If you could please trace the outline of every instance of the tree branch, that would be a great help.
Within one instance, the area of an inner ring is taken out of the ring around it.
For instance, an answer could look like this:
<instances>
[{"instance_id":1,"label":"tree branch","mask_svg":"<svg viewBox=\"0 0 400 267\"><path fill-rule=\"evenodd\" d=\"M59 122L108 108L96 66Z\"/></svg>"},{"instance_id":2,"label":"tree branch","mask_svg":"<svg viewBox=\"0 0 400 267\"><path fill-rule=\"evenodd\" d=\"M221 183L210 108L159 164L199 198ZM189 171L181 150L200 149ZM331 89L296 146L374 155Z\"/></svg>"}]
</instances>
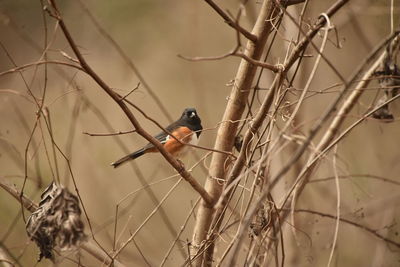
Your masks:
<instances>
[{"instance_id":1,"label":"tree branch","mask_svg":"<svg viewBox=\"0 0 400 267\"><path fill-rule=\"evenodd\" d=\"M223 122L218 130L217 137L214 148L218 150L227 151L231 151L233 146L238 124L231 121L238 121L242 116L254 77L256 72L257 66L254 65L243 59L240 64L222 120ZM272 0L265 0L262 5L255 25L252 32L257 38L257 42L248 41L245 51L246 56L255 60L259 60L263 52L268 37L272 30L272 21L279 9L274 5ZM227 156L219 153L214 153L211 161L210 168L205 187L215 202L220 197L222 189L222 184L216 180L225 178L226 165L229 163ZM199 250L207 236L214 211L214 209L201 202L198 213L198 219L195 226L193 237L191 256L197 256ZM205 260L205 265L210 267L212 255L208 254ZM200 266L204 258L200 256L195 259L195 266Z\"/></svg>"},{"instance_id":2,"label":"tree branch","mask_svg":"<svg viewBox=\"0 0 400 267\"><path fill-rule=\"evenodd\" d=\"M254 34L249 32L245 29L243 28L237 23L229 17L229 15L224 12L214 1L210 0L203 0L220 15L228 25L240 32L241 34L254 43L256 43L258 37Z\"/></svg>"},{"instance_id":3,"label":"tree branch","mask_svg":"<svg viewBox=\"0 0 400 267\"><path fill-rule=\"evenodd\" d=\"M258 208L258 203L261 203L266 200L271 191L299 158L303 155L303 153L310 144L311 140L322 126L323 121L325 121L333 111L337 110L337 105L347 91L358 75L363 69L364 65L362 65L352 77L349 82L347 82L341 92L332 103L323 116L321 116L319 120L311 130L308 137L292 156L271 179L269 186L265 189L258 199L247 213L236 237L238 239L235 244L231 252L229 262L232 263L236 256L245 235L246 230L249 225L251 220L256 213ZM298 176L287 196L285 202L296 186L299 186L300 192L308 180L307 176L304 179L303 176L309 174L316 161L314 161L316 155L319 157L327 152L325 151L321 152L323 148L327 145L326 140L332 140L331 137L326 136L321 139L320 143L309 158L308 162ZM330 125L340 125L346 116L343 116L350 111L348 104L353 99L347 99L339 111L340 116L336 116L336 118L340 118L340 122L335 119ZM357 86L355 91L364 89L365 84L365 80L362 80ZM376 66L376 61L366 73L365 78L373 73L372 69ZM382 43L384 44L393 39L398 33L395 32ZM375 56L377 52L383 47L382 44L371 54ZM287 212L281 216L281 220L285 220L288 214ZM370 58L363 64L367 64L371 58ZM329 131L329 135L336 132ZM347 0L338 0L342 2Z\"/></svg>"},{"instance_id":4,"label":"tree branch","mask_svg":"<svg viewBox=\"0 0 400 267\"><path fill-rule=\"evenodd\" d=\"M308 45L322 27L326 24L326 20L324 16L320 16L316 23L313 26L306 34L301 41L297 44L287 62L285 65L285 69L288 70L300 57L301 52L305 50ZM325 13L328 17L330 17L336 13L342 6L346 4L349 0L340 0L342 1L338 1L328 9Z\"/></svg>"},{"instance_id":5,"label":"tree branch","mask_svg":"<svg viewBox=\"0 0 400 267\"><path fill-rule=\"evenodd\" d=\"M121 97L110 88L97 74L90 66L83 57L65 24L57 7L55 0L50 0L50 1L55 13L51 15L57 19L64 34L69 44L79 61L81 66L90 77L113 99L117 103L128 118L129 119L139 135L140 135L154 145L175 170L197 191L208 205L212 205L212 199L205 189L200 185L182 165L182 164L175 159L171 154L166 151L161 143L151 135L144 130L139 123Z\"/></svg>"}]
</instances>

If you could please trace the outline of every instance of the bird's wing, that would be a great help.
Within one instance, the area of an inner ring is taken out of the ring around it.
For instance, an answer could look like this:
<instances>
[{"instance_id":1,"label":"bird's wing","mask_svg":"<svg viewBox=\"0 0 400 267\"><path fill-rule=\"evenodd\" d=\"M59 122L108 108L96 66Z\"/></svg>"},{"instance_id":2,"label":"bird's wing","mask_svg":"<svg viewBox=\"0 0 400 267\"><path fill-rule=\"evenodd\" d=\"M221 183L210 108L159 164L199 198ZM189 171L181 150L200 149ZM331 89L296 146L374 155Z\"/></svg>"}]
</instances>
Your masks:
<instances>
[{"instance_id":1,"label":"bird's wing","mask_svg":"<svg viewBox=\"0 0 400 267\"><path fill-rule=\"evenodd\" d=\"M169 135L164 132L163 132L153 137L156 138L161 144L165 144L167 141L169 137ZM154 145L151 143L147 143L149 144L145 145L143 149L146 150L154 148Z\"/></svg>"},{"instance_id":2,"label":"bird's wing","mask_svg":"<svg viewBox=\"0 0 400 267\"><path fill-rule=\"evenodd\" d=\"M158 135L154 136L160 143L165 144L169 138L169 135L167 133L163 132L159 133Z\"/></svg>"},{"instance_id":3,"label":"bird's wing","mask_svg":"<svg viewBox=\"0 0 400 267\"><path fill-rule=\"evenodd\" d=\"M165 144L168 140L169 139L169 135L168 134L164 132L160 132L160 133L154 136L154 138L158 140L161 144ZM154 148L154 145L152 143L148 143L144 148L146 150L152 148ZM167 130L169 130L168 128Z\"/></svg>"},{"instance_id":4,"label":"bird's wing","mask_svg":"<svg viewBox=\"0 0 400 267\"><path fill-rule=\"evenodd\" d=\"M171 137L165 132L163 131L158 134L154 136L160 143L165 144L168 140ZM179 120L171 124L165 128L167 131L172 132L182 123ZM149 143L143 148L146 149L153 148L154 146L153 144Z\"/></svg>"}]
</instances>

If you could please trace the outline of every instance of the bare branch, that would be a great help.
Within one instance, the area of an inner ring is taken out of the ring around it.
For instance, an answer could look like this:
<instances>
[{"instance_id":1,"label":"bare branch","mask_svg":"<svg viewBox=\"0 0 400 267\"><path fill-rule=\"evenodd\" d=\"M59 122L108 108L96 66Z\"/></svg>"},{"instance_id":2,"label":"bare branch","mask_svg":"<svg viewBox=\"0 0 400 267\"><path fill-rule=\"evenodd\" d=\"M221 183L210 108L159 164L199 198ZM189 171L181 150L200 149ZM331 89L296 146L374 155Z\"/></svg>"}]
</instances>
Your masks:
<instances>
[{"instance_id":1,"label":"bare branch","mask_svg":"<svg viewBox=\"0 0 400 267\"><path fill-rule=\"evenodd\" d=\"M399 243L384 236L378 233L377 231L356 222L343 218L339 218L340 221L353 226L357 228L359 228L373 235L379 239L387 243L395 246L400 249L400 243ZM307 213L329 218L337 220L337 216L329 214L311 210L301 209L297 209L293 211L295 212L302 213Z\"/></svg>"},{"instance_id":2,"label":"bare branch","mask_svg":"<svg viewBox=\"0 0 400 267\"><path fill-rule=\"evenodd\" d=\"M218 131L215 149L225 151L229 151L232 149L238 125L237 123L230 123L227 121L236 121L240 119L244 110L246 104L246 100L256 72L256 66L243 59L240 64L224 115L222 121L226 121L226 123L222 123ZM245 50L245 54L250 58L259 60L263 52L266 41L272 29L272 20L278 10L271 0L264 0L258 18L252 33L257 36L257 43L249 41ZM225 155L214 153L211 161L209 175L205 186L208 191L214 200L218 199L222 190L222 185L214 178L225 179L225 174L227 157ZM198 213L199 220L196 223L194 231L191 255L197 255L204 242L211 223L214 210L201 203ZM204 260L207 267L212 263L212 256L213 246L211 246ZM203 261L203 257L199 256L195 262L195 266L200 266Z\"/></svg>"},{"instance_id":3,"label":"bare branch","mask_svg":"<svg viewBox=\"0 0 400 267\"><path fill-rule=\"evenodd\" d=\"M181 164L166 151L161 143L148 133L142 128L137 120L129 109L119 95L112 90L93 70L86 61L83 57L73 39L64 22L56 5L55 0L50 0L55 12L55 16L58 20L61 28L67 40L79 61L82 67L85 71L121 108L131 122L138 134L145 138L157 148L164 157L177 171L202 197L210 206L212 203L212 199L205 189L201 186Z\"/></svg>"},{"instance_id":4,"label":"bare branch","mask_svg":"<svg viewBox=\"0 0 400 267\"><path fill-rule=\"evenodd\" d=\"M140 81L135 88L134 88L130 91L124 96L123 96L121 100L125 100L128 96L138 89L140 85Z\"/></svg>"},{"instance_id":5,"label":"bare branch","mask_svg":"<svg viewBox=\"0 0 400 267\"><path fill-rule=\"evenodd\" d=\"M302 154L309 144L312 137L316 132L317 126L320 127L321 121L311 130L307 139L303 144L280 170L280 171L271 178L271 182L268 188L259 196L258 200L248 212L243 222L240 230L238 234L238 241L234 246L233 253L231 253L231 262L236 254L238 248L240 247L245 231L250 223L251 218L253 217L257 210L258 204L265 200L268 196L271 189L275 187L282 176L289 170ZM325 140L332 140L330 135L336 133L336 131L330 131L325 134L329 134L329 139L327 135L320 141L319 148L323 143L324 151L320 148L310 156L308 162L298 176L294 184L285 198L284 204L293 191L295 187L299 184L300 193L304 187L309 177L304 178L303 176L310 173L310 171L319 158L337 143L333 142L328 145ZM340 124L345 117L343 111L349 112L349 103L353 103L352 99L348 98L346 102L342 106L341 110L339 112L340 116L334 118L340 118L339 122L335 119L330 125ZM400 94L399 94L366 114L365 116L356 122L358 124L384 105L400 97ZM372 67L364 75L365 78L371 75L377 66L377 62L383 59L382 55L380 58L376 60ZM343 90L346 90L351 83L356 79L358 72L357 72L349 81ZM365 80L361 78L361 82L357 85L358 91L362 89L365 85ZM328 111L335 108L338 101L337 98ZM390 40L397 36L399 33L393 33L388 40ZM375 55L380 48L382 48L382 44L371 54ZM283 221L287 217L288 212L281 216ZM349 132L346 130L340 137ZM363 67L362 65L358 71L362 71ZM324 120L325 116L320 119ZM353 129L354 126L350 128Z\"/></svg>"},{"instance_id":6,"label":"bare branch","mask_svg":"<svg viewBox=\"0 0 400 267\"><path fill-rule=\"evenodd\" d=\"M372 179L373 179L387 183L389 183L395 185L400 186L400 182L399 182L395 180L379 176L375 175L367 174L353 174L349 175L339 175L339 179L361 178ZM327 177L323 178L313 179L309 181L309 184L322 182L334 180L336 178L334 177Z\"/></svg>"},{"instance_id":7,"label":"bare branch","mask_svg":"<svg viewBox=\"0 0 400 267\"><path fill-rule=\"evenodd\" d=\"M66 62L54 60L42 60L44 61L40 61L26 64L10 69L6 71L0 72L0 76L2 76L8 74L9 74L23 70L30 67L46 64L51 64L62 65L78 69L79 70L85 72L83 68L79 66Z\"/></svg>"},{"instance_id":8,"label":"bare branch","mask_svg":"<svg viewBox=\"0 0 400 267\"><path fill-rule=\"evenodd\" d=\"M276 73L283 70L283 66L279 65L274 65L257 60L255 60L252 58L241 52L237 52L240 50L240 44L237 44L237 46L227 53L219 56L203 57L189 57L178 54L178 57L190 61L209 61L218 60L226 58L230 56L238 57L243 59L255 66L256 66L270 70Z\"/></svg>"},{"instance_id":9,"label":"bare branch","mask_svg":"<svg viewBox=\"0 0 400 267\"><path fill-rule=\"evenodd\" d=\"M237 30L244 36L248 39L252 41L254 43L256 43L258 38L255 34L248 32L247 30L243 28L239 25L226 14L214 1L210 0L203 0L220 15L228 25Z\"/></svg>"},{"instance_id":10,"label":"bare branch","mask_svg":"<svg viewBox=\"0 0 400 267\"><path fill-rule=\"evenodd\" d=\"M293 51L290 57L285 65L285 69L287 70L291 68L291 67L300 56L301 52L305 50L307 46L315 36L321 28L325 25L326 21L325 17L324 16L320 16L318 20L314 25L306 34L303 38L296 46ZM328 9L325 13L328 17L330 17L334 15L340 8L346 4L349 0L342 0L338 1Z\"/></svg>"},{"instance_id":11,"label":"bare branch","mask_svg":"<svg viewBox=\"0 0 400 267\"><path fill-rule=\"evenodd\" d=\"M121 131L114 133L95 133L83 132L83 134L91 136L107 136L122 135L131 133L135 133L137 131L135 130L130 130L128 131Z\"/></svg>"}]
</instances>

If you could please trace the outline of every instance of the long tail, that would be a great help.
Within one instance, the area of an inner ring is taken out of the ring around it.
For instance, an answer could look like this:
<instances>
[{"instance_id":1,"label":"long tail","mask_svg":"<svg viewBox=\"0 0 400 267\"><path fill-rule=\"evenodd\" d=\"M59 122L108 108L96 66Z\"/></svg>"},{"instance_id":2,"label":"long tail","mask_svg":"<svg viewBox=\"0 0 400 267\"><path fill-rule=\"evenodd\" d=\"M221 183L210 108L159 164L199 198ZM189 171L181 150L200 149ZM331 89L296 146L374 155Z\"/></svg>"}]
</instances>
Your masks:
<instances>
[{"instance_id":1,"label":"long tail","mask_svg":"<svg viewBox=\"0 0 400 267\"><path fill-rule=\"evenodd\" d=\"M133 160L145 154L146 152L147 151L143 148L130 154L125 156L122 158L110 164L114 167L115 168L116 168L122 164L131 160Z\"/></svg>"}]
</instances>

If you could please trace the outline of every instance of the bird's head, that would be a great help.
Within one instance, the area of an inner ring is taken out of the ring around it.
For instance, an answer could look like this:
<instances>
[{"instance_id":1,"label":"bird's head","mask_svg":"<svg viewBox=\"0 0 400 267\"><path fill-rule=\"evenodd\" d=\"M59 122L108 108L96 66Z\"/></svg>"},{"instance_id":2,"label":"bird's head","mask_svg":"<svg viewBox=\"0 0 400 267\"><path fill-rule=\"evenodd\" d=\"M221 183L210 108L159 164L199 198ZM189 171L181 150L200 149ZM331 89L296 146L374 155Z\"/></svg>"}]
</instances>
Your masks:
<instances>
[{"instance_id":1,"label":"bird's head","mask_svg":"<svg viewBox=\"0 0 400 267\"><path fill-rule=\"evenodd\" d=\"M201 120L199 117L195 108L186 108L183 112L181 118L182 119L183 119L189 123L193 125L201 124Z\"/></svg>"}]
</instances>

